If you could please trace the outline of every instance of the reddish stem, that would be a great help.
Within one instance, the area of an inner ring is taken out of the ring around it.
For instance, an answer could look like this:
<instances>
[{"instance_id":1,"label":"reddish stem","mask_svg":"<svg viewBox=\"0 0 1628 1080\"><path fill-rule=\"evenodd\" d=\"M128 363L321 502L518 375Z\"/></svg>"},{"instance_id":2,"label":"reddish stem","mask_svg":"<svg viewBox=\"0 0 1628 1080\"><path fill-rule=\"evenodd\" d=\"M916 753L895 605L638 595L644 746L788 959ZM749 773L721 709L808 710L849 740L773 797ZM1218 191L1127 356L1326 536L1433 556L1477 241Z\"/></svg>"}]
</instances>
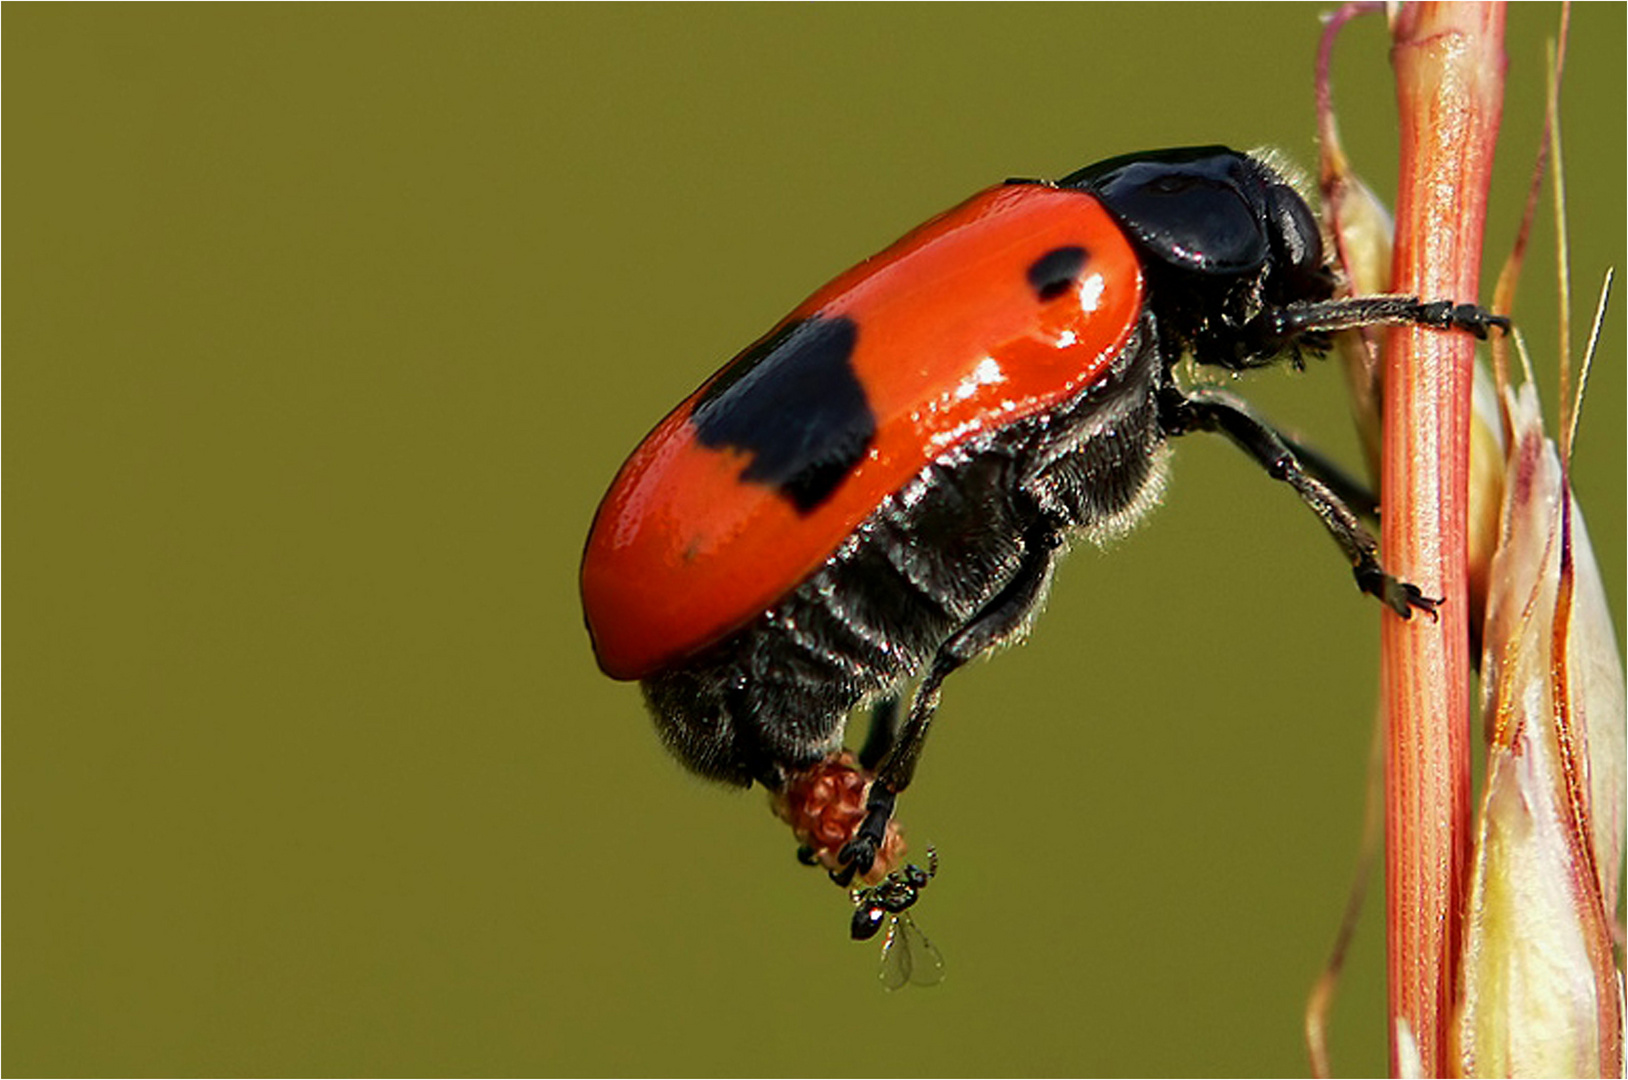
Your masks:
<instances>
[{"instance_id":1,"label":"reddish stem","mask_svg":"<svg viewBox=\"0 0 1628 1080\"><path fill-rule=\"evenodd\" d=\"M1469 423L1474 341L1468 335L1411 328L1392 332L1386 354L1382 540L1390 572L1445 600L1436 619L1383 617L1382 633L1389 734L1386 765L1387 937L1393 1075L1400 1072L1395 1024L1405 1022L1417 1043L1424 1076L1440 1075L1447 1065L1465 882L1470 850L1470 680L1466 541ZM1502 103L1504 11L1502 3L1417 3L1403 7L1392 30L1401 126L1401 169L1393 287L1398 293L1464 301L1476 299L1487 192Z\"/></svg>"}]
</instances>

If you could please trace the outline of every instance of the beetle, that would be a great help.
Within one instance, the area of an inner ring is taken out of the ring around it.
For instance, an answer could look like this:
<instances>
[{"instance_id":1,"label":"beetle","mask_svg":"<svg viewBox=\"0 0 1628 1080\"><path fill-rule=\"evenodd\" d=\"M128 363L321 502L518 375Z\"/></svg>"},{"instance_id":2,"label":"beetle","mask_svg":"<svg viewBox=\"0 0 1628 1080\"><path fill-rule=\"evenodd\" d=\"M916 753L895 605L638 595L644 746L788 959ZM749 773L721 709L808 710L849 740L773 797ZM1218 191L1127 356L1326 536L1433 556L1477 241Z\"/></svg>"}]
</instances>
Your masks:
<instances>
[{"instance_id":1,"label":"beetle","mask_svg":"<svg viewBox=\"0 0 1628 1080\"><path fill-rule=\"evenodd\" d=\"M1485 335L1508 321L1471 304L1391 296L1338 298L1315 215L1289 180L1264 159L1215 145L1126 154L1051 181L1011 180L976 194L825 285L722 368L656 426L620 470L593 521L580 574L586 621L603 672L640 683L666 745L694 772L732 784L782 790L793 777L840 751L847 716L861 704L894 701L919 678L902 723L875 732L865 816L839 854L838 884L872 868L899 795L910 783L947 675L1028 629L1068 540L1119 535L1157 502L1171 438L1197 431L1221 432L1296 493L1321 519L1351 564L1358 584L1404 619L1439 603L1382 570L1375 541L1343 499L1337 478L1229 392L1179 386L1171 369L1183 357L1233 372L1328 349L1332 332L1372 324L1413 324Z\"/></svg>"}]
</instances>

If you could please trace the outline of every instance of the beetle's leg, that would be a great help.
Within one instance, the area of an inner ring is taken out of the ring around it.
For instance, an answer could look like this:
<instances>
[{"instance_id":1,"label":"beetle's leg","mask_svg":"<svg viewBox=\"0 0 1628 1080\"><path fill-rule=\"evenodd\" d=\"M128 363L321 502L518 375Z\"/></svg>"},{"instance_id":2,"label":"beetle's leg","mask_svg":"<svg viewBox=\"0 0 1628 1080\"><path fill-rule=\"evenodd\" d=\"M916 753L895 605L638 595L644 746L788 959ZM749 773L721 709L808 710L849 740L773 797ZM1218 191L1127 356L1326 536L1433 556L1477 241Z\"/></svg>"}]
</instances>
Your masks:
<instances>
[{"instance_id":1,"label":"beetle's leg","mask_svg":"<svg viewBox=\"0 0 1628 1080\"><path fill-rule=\"evenodd\" d=\"M1403 618L1409 618L1414 608L1433 615L1441 600L1426 597L1417 587L1384 573L1377 556L1377 543L1342 499L1300 462L1287 440L1240 399L1224 391L1210 388L1183 391L1172 386L1162 390L1159 401L1162 425L1172 436L1200 429L1225 434L1267 470L1268 474L1289 484L1320 519L1352 563L1358 587L1380 599Z\"/></svg>"},{"instance_id":2,"label":"beetle's leg","mask_svg":"<svg viewBox=\"0 0 1628 1080\"><path fill-rule=\"evenodd\" d=\"M901 700L897 693L890 693L877 699L872 705L870 723L865 740L859 752L858 759L861 769L873 773L896 745ZM814 849L804 844L797 851L798 860L805 865L812 866L818 865ZM850 884L854 872L845 868L831 875L844 888Z\"/></svg>"},{"instance_id":3,"label":"beetle's leg","mask_svg":"<svg viewBox=\"0 0 1628 1080\"><path fill-rule=\"evenodd\" d=\"M1279 431L1279 435L1305 471L1331 489L1335 496L1360 517L1373 521L1378 521L1379 509L1377 497L1365 482L1352 475L1342 466L1314 447Z\"/></svg>"},{"instance_id":4,"label":"beetle's leg","mask_svg":"<svg viewBox=\"0 0 1628 1080\"><path fill-rule=\"evenodd\" d=\"M907 719L892 750L881 763L867 799L865 819L838 855L843 868L832 875L837 884L846 886L854 876L869 870L881 845L899 793L909 786L940 698L942 681L965 663L1012 636L1030 616L1049 582L1062 534L1052 522L1044 521L1025 536L1025 553L1017 573L1002 592L941 646L916 692Z\"/></svg>"},{"instance_id":5,"label":"beetle's leg","mask_svg":"<svg viewBox=\"0 0 1628 1080\"><path fill-rule=\"evenodd\" d=\"M1316 301L1301 301L1269 309L1261 317L1277 335L1286 339L1309 333L1324 334L1371 325L1415 325L1452 330L1463 330L1483 341L1491 328L1496 327L1507 333L1511 324L1507 317L1496 315L1474 304L1456 304L1451 301L1422 302L1418 297L1398 296L1368 296Z\"/></svg>"},{"instance_id":6,"label":"beetle's leg","mask_svg":"<svg viewBox=\"0 0 1628 1080\"><path fill-rule=\"evenodd\" d=\"M1507 332L1511 321L1472 304L1456 304L1450 301L1423 302L1414 296L1369 296L1316 301L1300 301L1266 308L1245 324L1197 352L1199 361L1236 369L1269 365L1288 350L1298 369L1302 349L1322 354L1331 346L1334 332L1376 325L1414 325L1445 330L1462 330L1484 340L1494 326Z\"/></svg>"},{"instance_id":7,"label":"beetle's leg","mask_svg":"<svg viewBox=\"0 0 1628 1080\"><path fill-rule=\"evenodd\" d=\"M891 693L876 700L872 707L870 724L865 741L859 752L858 759L861 768L868 771L875 771L896 743L900 705L900 699L897 694Z\"/></svg>"}]
</instances>

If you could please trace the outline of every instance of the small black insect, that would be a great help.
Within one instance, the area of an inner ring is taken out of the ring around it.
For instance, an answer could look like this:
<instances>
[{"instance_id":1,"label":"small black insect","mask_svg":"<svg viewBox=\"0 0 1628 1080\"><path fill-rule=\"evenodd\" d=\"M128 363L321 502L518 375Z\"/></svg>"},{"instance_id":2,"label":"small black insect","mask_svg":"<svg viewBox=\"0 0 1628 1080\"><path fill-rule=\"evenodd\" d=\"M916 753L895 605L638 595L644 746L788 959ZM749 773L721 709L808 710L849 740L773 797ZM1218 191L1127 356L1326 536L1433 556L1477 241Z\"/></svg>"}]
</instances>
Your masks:
<instances>
[{"instance_id":1,"label":"small black insect","mask_svg":"<svg viewBox=\"0 0 1628 1080\"><path fill-rule=\"evenodd\" d=\"M879 977L886 989L895 990L909 983L921 986L937 985L944 976L944 961L940 952L915 924L908 912L938 869L937 851L930 845L927 850L927 869L911 864L893 872L876 885L851 891L856 908L851 923L851 936L856 940L869 940L877 934L884 921L891 919L882 948Z\"/></svg>"}]
</instances>

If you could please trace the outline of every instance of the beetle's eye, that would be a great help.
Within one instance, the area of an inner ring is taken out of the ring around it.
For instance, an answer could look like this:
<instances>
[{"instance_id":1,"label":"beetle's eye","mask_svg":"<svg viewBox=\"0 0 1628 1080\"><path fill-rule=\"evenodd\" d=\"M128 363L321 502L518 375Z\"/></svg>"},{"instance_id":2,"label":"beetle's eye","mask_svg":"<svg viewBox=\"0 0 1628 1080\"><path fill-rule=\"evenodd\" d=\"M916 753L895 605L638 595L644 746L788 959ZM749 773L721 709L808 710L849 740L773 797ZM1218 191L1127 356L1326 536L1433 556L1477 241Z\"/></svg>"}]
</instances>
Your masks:
<instances>
[{"instance_id":1,"label":"beetle's eye","mask_svg":"<svg viewBox=\"0 0 1628 1080\"><path fill-rule=\"evenodd\" d=\"M1275 290L1286 299L1321 299L1330 294L1331 288L1324 272L1322 239L1316 217L1298 193L1285 184L1271 184L1267 190L1268 213L1276 274L1279 279Z\"/></svg>"}]
</instances>

